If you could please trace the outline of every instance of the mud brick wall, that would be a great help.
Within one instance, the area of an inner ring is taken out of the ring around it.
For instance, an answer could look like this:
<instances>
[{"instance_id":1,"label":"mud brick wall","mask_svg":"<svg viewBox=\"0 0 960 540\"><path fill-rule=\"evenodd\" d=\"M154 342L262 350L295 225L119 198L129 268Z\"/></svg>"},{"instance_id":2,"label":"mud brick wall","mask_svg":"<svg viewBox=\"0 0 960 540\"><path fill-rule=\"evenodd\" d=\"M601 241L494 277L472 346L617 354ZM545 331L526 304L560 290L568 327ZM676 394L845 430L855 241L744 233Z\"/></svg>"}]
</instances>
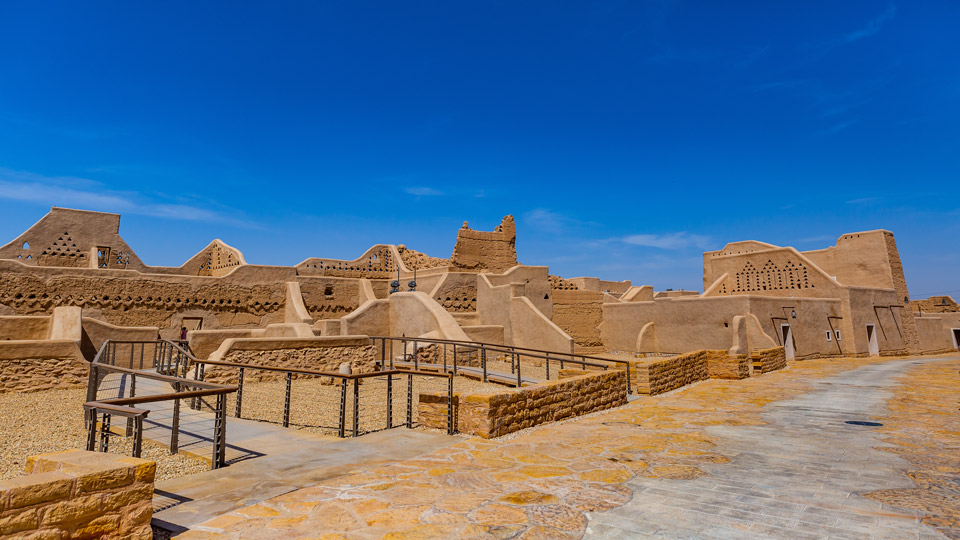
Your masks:
<instances>
[{"instance_id":1,"label":"mud brick wall","mask_svg":"<svg viewBox=\"0 0 960 540\"><path fill-rule=\"evenodd\" d=\"M754 365L755 372L766 373L785 368L787 364L783 347L776 347L772 348L757 350L752 352L750 358Z\"/></svg>"},{"instance_id":2,"label":"mud brick wall","mask_svg":"<svg viewBox=\"0 0 960 540\"><path fill-rule=\"evenodd\" d=\"M522 388L506 390L502 393L457 395L455 401L455 421L459 432L487 438L497 437L538 425L561 420L619 406L626 403L627 379L624 371L611 370L600 372L593 372ZM418 407L421 423L429 427L445 430L447 423L447 408L446 393L425 393L420 396Z\"/></svg>"},{"instance_id":3,"label":"mud brick wall","mask_svg":"<svg viewBox=\"0 0 960 540\"><path fill-rule=\"evenodd\" d=\"M333 372L338 372L340 364L349 362L353 373L363 373L375 371L379 351L371 346L292 347L269 350L229 350L222 361L242 364ZM204 381L225 384L233 384L237 382L239 372L237 368L207 365L204 374ZM282 372L247 369L244 375L245 382L250 381L276 380L283 379L286 375Z\"/></svg>"},{"instance_id":4,"label":"mud brick wall","mask_svg":"<svg viewBox=\"0 0 960 540\"><path fill-rule=\"evenodd\" d=\"M32 538L135 539L149 540L153 538L150 523L153 511L152 502L156 462L110 454L72 450L29 457L26 468L27 475L19 478L0 481L0 538Z\"/></svg>"},{"instance_id":5,"label":"mud brick wall","mask_svg":"<svg viewBox=\"0 0 960 540\"><path fill-rule=\"evenodd\" d=\"M89 372L89 363L83 358L78 344L73 341L18 342L17 341L0 342L0 393L13 392L30 392L58 388L82 387L86 385Z\"/></svg>"}]
</instances>

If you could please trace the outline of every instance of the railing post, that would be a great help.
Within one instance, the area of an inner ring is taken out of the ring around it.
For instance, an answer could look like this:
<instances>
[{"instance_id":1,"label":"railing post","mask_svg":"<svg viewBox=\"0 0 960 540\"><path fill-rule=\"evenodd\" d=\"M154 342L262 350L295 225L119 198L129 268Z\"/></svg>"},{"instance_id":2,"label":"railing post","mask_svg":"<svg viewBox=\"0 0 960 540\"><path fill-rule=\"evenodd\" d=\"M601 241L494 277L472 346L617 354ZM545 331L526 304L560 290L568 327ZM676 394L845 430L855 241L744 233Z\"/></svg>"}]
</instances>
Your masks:
<instances>
[{"instance_id":1,"label":"railing post","mask_svg":"<svg viewBox=\"0 0 960 540\"><path fill-rule=\"evenodd\" d=\"M633 393L632 392L631 379L630 367L629 360L626 364L627 389L627 391L628 395Z\"/></svg>"},{"instance_id":2,"label":"railing post","mask_svg":"<svg viewBox=\"0 0 960 540\"><path fill-rule=\"evenodd\" d=\"M486 350L482 345L480 348L481 358L481 362L483 374L482 378L484 383L488 383L487 376Z\"/></svg>"},{"instance_id":3,"label":"railing post","mask_svg":"<svg viewBox=\"0 0 960 540\"><path fill-rule=\"evenodd\" d=\"M357 437L359 434L359 379L355 378L353 381L353 407L354 405L353 414L353 437Z\"/></svg>"},{"instance_id":4,"label":"railing post","mask_svg":"<svg viewBox=\"0 0 960 540\"><path fill-rule=\"evenodd\" d=\"M443 367L445 374L447 371L447 356L446 343L444 343L443 345L442 343L443 351Z\"/></svg>"},{"instance_id":5,"label":"railing post","mask_svg":"<svg viewBox=\"0 0 960 540\"><path fill-rule=\"evenodd\" d=\"M415 370L419 370L419 362L418 345L416 341L414 341L413 344L413 354L414 358Z\"/></svg>"},{"instance_id":6,"label":"railing post","mask_svg":"<svg viewBox=\"0 0 960 540\"><path fill-rule=\"evenodd\" d=\"M94 451L96 442L97 414L96 408L90 408L85 410L85 415L87 422L87 427L88 429L86 451Z\"/></svg>"},{"instance_id":7,"label":"railing post","mask_svg":"<svg viewBox=\"0 0 960 540\"><path fill-rule=\"evenodd\" d=\"M141 342L141 349L140 353L139 370L143 370L144 357L145 353L145 347L146 343L145 342Z\"/></svg>"},{"instance_id":8,"label":"railing post","mask_svg":"<svg viewBox=\"0 0 960 540\"><path fill-rule=\"evenodd\" d=\"M408 373L407 404L406 427L411 429L412 425L412 405L413 383L413 375Z\"/></svg>"},{"instance_id":9,"label":"railing post","mask_svg":"<svg viewBox=\"0 0 960 540\"><path fill-rule=\"evenodd\" d=\"M134 418L133 449L133 457L140 458L142 454L143 415L138 415Z\"/></svg>"},{"instance_id":10,"label":"railing post","mask_svg":"<svg viewBox=\"0 0 960 540\"><path fill-rule=\"evenodd\" d=\"M516 364L517 388L519 388L518 389L522 387L522 382L520 364L519 359L518 357Z\"/></svg>"},{"instance_id":11,"label":"railing post","mask_svg":"<svg viewBox=\"0 0 960 540\"><path fill-rule=\"evenodd\" d=\"M345 424L346 402L346 394L347 380L342 377L341 382L340 409L339 412L339 423L338 436L341 438L345 437Z\"/></svg>"},{"instance_id":12,"label":"railing post","mask_svg":"<svg viewBox=\"0 0 960 540\"><path fill-rule=\"evenodd\" d=\"M178 453L178 444L180 412L180 398L174 398L171 430L170 453L174 454ZM181 389L179 381L174 384L175 393L179 393Z\"/></svg>"},{"instance_id":13,"label":"railing post","mask_svg":"<svg viewBox=\"0 0 960 540\"><path fill-rule=\"evenodd\" d=\"M238 386L236 394L235 415L236 418L241 418L242 396L243 392L244 372L244 368L239 368L238 382Z\"/></svg>"},{"instance_id":14,"label":"railing post","mask_svg":"<svg viewBox=\"0 0 960 540\"><path fill-rule=\"evenodd\" d=\"M97 397L98 375L98 369L97 364L92 362L89 369L87 396L86 402L96 401Z\"/></svg>"},{"instance_id":15,"label":"railing post","mask_svg":"<svg viewBox=\"0 0 960 540\"><path fill-rule=\"evenodd\" d=\"M129 368L133 370L134 364L134 352L135 344L131 342L129 345L130 347L130 355Z\"/></svg>"},{"instance_id":16,"label":"railing post","mask_svg":"<svg viewBox=\"0 0 960 540\"><path fill-rule=\"evenodd\" d=\"M393 409L392 404L393 382L392 384L393 377L392 373L391 375L387 375L387 404L386 402L387 419L386 428L389 429L393 427L392 418Z\"/></svg>"},{"instance_id":17,"label":"railing post","mask_svg":"<svg viewBox=\"0 0 960 540\"><path fill-rule=\"evenodd\" d=\"M226 396L223 394L217 394L214 430L214 440L212 462L212 469L222 468L225 464L226 430Z\"/></svg>"},{"instance_id":18,"label":"railing post","mask_svg":"<svg viewBox=\"0 0 960 540\"><path fill-rule=\"evenodd\" d=\"M283 427L289 427L290 405L291 394L292 378L292 373L287 371L286 376L286 384L284 401L283 420Z\"/></svg>"},{"instance_id":19,"label":"railing post","mask_svg":"<svg viewBox=\"0 0 960 540\"><path fill-rule=\"evenodd\" d=\"M447 401L448 409L448 416L447 420L448 428L448 435L453 435L455 431L454 420L454 406L453 402L454 392L454 381L453 376L448 375L448 397Z\"/></svg>"},{"instance_id":20,"label":"railing post","mask_svg":"<svg viewBox=\"0 0 960 540\"><path fill-rule=\"evenodd\" d=\"M457 346L455 342L453 345L453 372L455 376L457 373L457 361L458 363L457 354Z\"/></svg>"},{"instance_id":21,"label":"railing post","mask_svg":"<svg viewBox=\"0 0 960 540\"><path fill-rule=\"evenodd\" d=\"M391 337L390 342L390 370L394 369L394 351L393 349L394 341Z\"/></svg>"},{"instance_id":22,"label":"railing post","mask_svg":"<svg viewBox=\"0 0 960 540\"><path fill-rule=\"evenodd\" d=\"M125 436L130 437L132 433L133 427L133 418L128 416L126 424ZM135 397L136 385L136 375L131 373L131 377L130 396L131 398Z\"/></svg>"},{"instance_id":23,"label":"railing post","mask_svg":"<svg viewBox=\"0 0 960 540\"><path fill-rule=\"evenodd\" d=\"M546 380L550 380L550 359L549 354L545 354L546 362Z\"/></svg>"},{"instance_id":24,"label":"railing post","mask_svg":"<svg viewBox=\"0 0 960 540\"><path fill-rule=\"evenodd\" d=\"M559 361L560 363L560 368L561 370L564 369L564 355L561 354ZM583 368L587 367L582 363L581 362L581 367Z\"/></svg>"},{"instance_id":25,"label":"railing post","mask_svg":"<svg viewBox=\"0 0 960 540\"><path fill-rule=\"evenodd\" d=\"M381 339L381 364L384 370L388 369L387 368L387 362L386 343L386 339L385 337Z\"/></svg>"},{"instance_id":26,"label":"railing post","mask_svg":"<svg viewBox=\"0 0 960 540\"><path fill-rule=\"evenodd\" d=\"M107 452L109 445L109 432L111 420L111 416L108 412L103 414L103 419L101 423L101 432L100 445L99 452Z\"/></svg>"}]
</instances>

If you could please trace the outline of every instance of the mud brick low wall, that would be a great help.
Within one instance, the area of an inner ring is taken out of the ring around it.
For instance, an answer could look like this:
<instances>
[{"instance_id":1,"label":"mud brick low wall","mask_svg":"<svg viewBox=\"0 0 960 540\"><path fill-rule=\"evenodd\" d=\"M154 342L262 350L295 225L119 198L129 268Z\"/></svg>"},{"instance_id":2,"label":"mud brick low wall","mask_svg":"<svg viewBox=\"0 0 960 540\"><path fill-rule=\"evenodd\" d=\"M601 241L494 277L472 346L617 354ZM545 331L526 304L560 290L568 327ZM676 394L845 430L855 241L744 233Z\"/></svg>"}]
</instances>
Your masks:
<instances>
[{"instance_id":1,"label":"mud brick low wall","mask_svg":"<svg viewBox=\"0 0 960 540\"><path fill-rule=\"evenodd\" d=\"M30 392L58 388L82 387L86 385L89 371L89 364L83 357L78 342L67 340L30 340L28 341L0 341L0 393L11 392Z\"/></svg>"},{"instance_id":2,"label":"mud brick low wall","mask_svg":"<svg viewBox=\"0 0 960 540\"><path fill-rule=\"evenodd\" d=\"M224 341L223 345L209 359L255 366L281 367L331 372L337 372L341 364L349 362L353 373L374 372L379 351L375 349L370 339L365 337L319 337L315 338L232 338ZM239 369L207 365L204 374L204 381L217 383L236 384ZM284 373L249 369L245 371L245 381L260 380L277 380L285 377Z\"/></svg>"},{"instance_id":3,"label":"mud brick low wall","mask_svg":"<svg viewBox=\"0 0 960 540\"><path fill-rule=\"evenodd\" d=\"M746 355L738 355L732 356L725 350L706 350L708 366L709 378L718 379L742 379L750 377L753 371L752 362Z\"/></svg>"},{"instance_id":4,"label":"mud brick low wall","mask_svg":"<svg viewBox=\"0 0 960 540\"><path fill-rule=\"evenodd\" d=\"M752 352L750 358L753 363L755 372L766 373L785 368L787 364L783 347L776 347L772 348L757 350Z\"/></svg>"},{"instance_id":5,"label":"mud brick low wall","mask_svg":"<svg viewBox=\"0 0 960 540\"><path fill-rule=\"evenodd\" d=\"M0 481L0 538L75 539L152 539L151 521L153 512L152 503L156 462L111 454L72 450L29 457L26 467L27 476Z\"/></svg>"},{"instance_id":6,"label":"mud brick low wall","mask_svg":"<svg viewBox=\"0 0 960 540\"><path fill-rule=\"evenodd\" d=\"M627 383L625 371L610 370L599 372L578 372L575 376L518 389L510 389L496 394L478 394L456 395L454 404L455 422L459 432L487 438L498 437L527 428L615 407L625 404L627 395ZM445 393L422 393L418 406L421 424L438 429L447 429L447 397Z\"/></svg>"}]
</instances>

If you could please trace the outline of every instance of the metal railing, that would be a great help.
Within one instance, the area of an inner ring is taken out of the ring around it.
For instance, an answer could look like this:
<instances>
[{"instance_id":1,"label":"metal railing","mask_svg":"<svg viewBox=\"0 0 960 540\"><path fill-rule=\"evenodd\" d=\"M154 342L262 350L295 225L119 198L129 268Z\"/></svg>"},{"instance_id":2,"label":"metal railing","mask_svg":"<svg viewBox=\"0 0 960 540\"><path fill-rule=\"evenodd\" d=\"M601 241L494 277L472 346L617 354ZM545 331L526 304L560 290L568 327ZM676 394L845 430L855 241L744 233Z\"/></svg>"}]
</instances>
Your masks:
<instances>
[{"instance_id":1,"label":"metal railing","mask_svg":"<svg viewBox=\"0 0 960 540\"><path fill-rule=\"evenodd\" d=\"M241 418L242 413L245 377L248 372L259 371L283 373L285 383L282 416L282 427L290 427L292 391L294 376L311 378L326 377L338 380L340 388L337 433L338 437L345 437L347 430L346 416L347 410L348 388L352 383L352 403L353 415L350 432L353 437L360 436L360 397L359 386L362 380L384 378L386 382L386 421L384 429L393 429L393 385L395 378L406 376L406 420L403 424L408 428L413 428L413 377L447 378L447 433L452 434L456 432L453 402L454 374L402 369L384 369L367 373L347 374L314 370L197 359L188 349L176 343L166 342L160 349L160 366L185 378L192 369L193 381L203 381L206 375L206 366L215 366L238 370L237 378L234 417Z\"/></svg>"},{"instance_id":2,"label":"metal railing","mask_svg":"<svg viewBox=\"0 0 960 540\"><path fill-rule=\"evenodd\" d=\"M294 375L305 377L328 377L339 381L339 401L337 435L342 438L346 436L347 430L346 418L348 394L348 386L352 386L352 417L350 431L352 437L360 436L360 397L359 386L362 380L386 378L386 421L384 429L396 427L393 421L393 385L395 378L406 376L406 419L403 424L408 428L413 428L413 385L414 377L438 378L447 378L447 433L452 435L456 430L453 416L454 374L414 370L393 369L381 370L367 373L347 374L314 370L267 366L229 362L194 359L197 378L202 380L205 375L205 366L215 366L238 369L237 389L234 417L242 418L243 394L246 374L250 371L261 371L285 373L284 381L285 385L282 418L282 425L289 428L290 420L292 387Z\"/></svg>"},{"instance_id":3,"label":"metal railing","mask_svg":"<svg viewBox=\"0 0 960 540\"><path fill-rule=\"evenodd\" d=\"M87 398L84 407L87 436L87 450L108 452L112 416L119 416L128 419L124 436L133 437L133 457L140 457L142 452L143 422L150 410L134 407L140 404L173 401L169 449L171 453L179 452L180 401L189 398L191 409L199 410L205 402L204 397L216 397L215 405L209 406L214 412L211 465L214 469L224 466L226 441L226 395L237 391L237 386L211 383L186 378L184 352L178 345L167 341L118 341L106 340L90 365ZM155 381L171 386L172 392L137 396L137 378ZM117 397L98 399L102 384L109 374L120 374L118 387L106 389L117 392ZM185 376L179 376L182 364ZM100 438L97 446L98 423Z\"/></svg>"},{"instance_id":4,"label":"metal railing","mask_svg":"<svg viewBox=\"0 0 960 540\"><path fill-rule=\"evenodd\" d=\"M440 345L442 352L438 354L437 363L431 366L442 366L443 372L457 374L472 362L475 354L483 382L489 382L491 375L486 363L491 359L509 358L511 372L509 377L511 384L520 387L524 381L521 371L522 360L527 359L543 360L546 380L551 380L551 361L564 370L569 363L584 369L590 368L606 370L613 365L621 366L625 370L628 383L628 393L632 393L630 361L626 360L604 358L574 353L569 353L490 343L432 338L418 338L379 336L370 336L379 352L383 366L393 368L398 359L394 346L395 342L400 345L400 359L405 362L414 364L414 369L419 370L421 362L419 352L423 343ZM499 376L504 374L495 373L501 380L496 382L506 382L507 377ZM469 359L467 362L462 359L464 352ZM453 349L448 359L448 347ZM408 347L412 343L412 352L408 352Z\"/></svg>"}]
</instances>

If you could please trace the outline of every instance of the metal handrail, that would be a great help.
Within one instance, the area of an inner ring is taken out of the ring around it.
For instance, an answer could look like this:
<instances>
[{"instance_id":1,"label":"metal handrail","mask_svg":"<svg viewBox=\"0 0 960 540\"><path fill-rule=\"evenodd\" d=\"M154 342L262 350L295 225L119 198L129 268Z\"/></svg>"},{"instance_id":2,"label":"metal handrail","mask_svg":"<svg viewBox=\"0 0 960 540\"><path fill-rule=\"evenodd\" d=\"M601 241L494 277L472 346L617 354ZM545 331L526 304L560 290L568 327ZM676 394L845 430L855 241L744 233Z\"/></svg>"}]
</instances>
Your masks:
<instances>
[{"instance_id":1,"label":"metal handrail","mask_svg":"<svg viewBox=\"0 0 960 540\"><path fill-rule=\"evenodd\" d=\"M453 412L453 374L415 370L393 369L383 369L372 372L351 374L296 368L268 366L213 360L197 359L193 354L172 342L173 347L180 350L190 362L194 362L194 376L196 380L203 380L206 365L235 368L239 369L234 417L242 418L242 401L245 370L254 370L286 373L283 419L282 425L289 428L290 408L290 400L292 392L292 374L316 377L330 377L341 381L341 388L338 431L338 437L346 437L346 407L347 381L353 381L353 401L352 437L359 436L359 381L363 379L385 377L387 381L387 421L385 429L393 428L392 409L392 393L393 379L395 375L407 375L407 393L406 428L413 428L412 419L413 406L412 397L413 377L418 376L448 379L447 398L447 433L453 435L456 431Z\"/></svg>"},{"instance_id":2,"label":"metal handrail","mask_svg":"<svg viewBox=\"0 0 960 540\"><path fill-rule=\"evenodd\" d=\"M87 400L84 404L85 418L88 431L87 450L93 451L96 445L97 418L101 417L99 451L108 451L111 415L127 417L126 436L133 436L133 456L139 458L142 452L143 420L150 410L134 408L134 405L164 401L173 401L173 412L171 430L170 453L178 453L179 446L180 400L190 399L192 408L199 410L202 397L216 396L213 443L212 468L225 466L226 426L226 394L238 391L237 386L210 383L164 374L173 357L173 343L159 340L153 341L119 341L105 340L90 366ZM100 382L108 373L119 373L130 377L130 397L96 399ZM145 396L136 396L136 382L138 377L170 383L175 392ZM117 365L117 345L130 345L129 368ZM148 365L146 351L147 345L155 346ZM137 364L136 345L140 345L139 369L133 369ZM179 373L180 353L172 373ZM147 372L145 368L161 371L157 373Z\"/></svg>"},{"instance_id":3,"label":"metal handrail","mask_svg":"<svg viewBox=\"0 0 960 540\"><path fill-rule=\"evenodd\" d=\"M456 374L458 370L456 349L459 347L471 350L481 350L481 365L484 383L489 379L486 364L486 355L487 351L511 355L511 373L516 375L516 387L523 385L520 371L520 358L525 356L545 360L546 378L550 380L550 361L559 362L560 369L564 369L566 363L576 364L584 368L591 367L607 370L610 364L622 365L626 372L628 383L628 393L632 395L630 362L626 360L612 359L574 353L551 351L508 345L493 344L484 342L467 341L435 338L416 338L385 336L369 336L374 342L381 340L381 358L386 361L386 343L391 341L390 362L391 368L394 360L392 344L395 340L404 343L404 355L406 355L406 343L414 343L413 364L419 368L419 359L416 353L416 344L420 342L448 345L453 345L453 360L452 373ZM443 350L444 371L449 371L445 346Z\"/></svg>"}]
</instances>

